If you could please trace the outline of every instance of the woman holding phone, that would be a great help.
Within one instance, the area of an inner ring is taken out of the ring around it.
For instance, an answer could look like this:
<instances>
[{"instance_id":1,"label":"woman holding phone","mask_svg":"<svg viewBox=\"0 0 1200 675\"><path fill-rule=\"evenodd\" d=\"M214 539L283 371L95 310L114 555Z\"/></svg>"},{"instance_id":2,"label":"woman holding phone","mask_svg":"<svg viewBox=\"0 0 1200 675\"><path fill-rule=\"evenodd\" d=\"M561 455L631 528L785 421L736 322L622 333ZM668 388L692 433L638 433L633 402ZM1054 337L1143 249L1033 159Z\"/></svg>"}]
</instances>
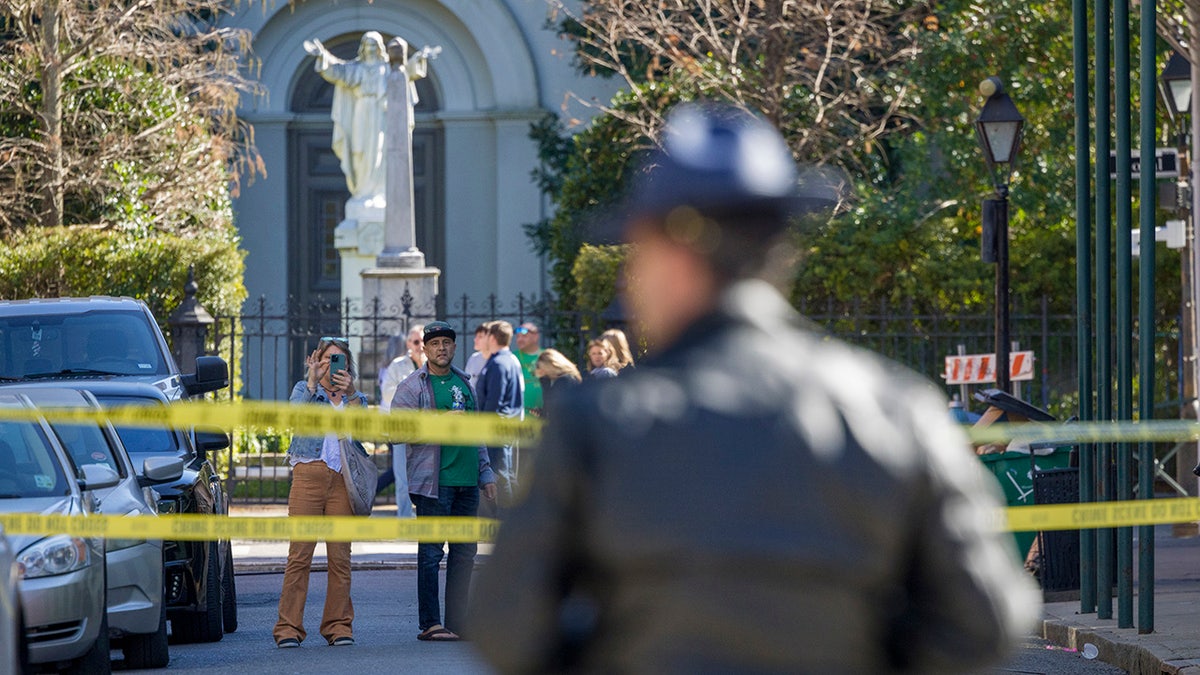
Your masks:
<instances>
[{"instance_id":1,"label":"woman holding phone","mask_svg":"<svg viewBox=\"0 0 1200 675\"><path fill-rule=\"evenodd\" d=\"M341 471L341 446L339 438L332 432L322 437L293 437L287 453L292 470L292 481L288 499L288 516L352 516L350 500ZM305 361L307 377L296 384L289 399L294 404L328 405L340 410L348 406L367 406L367 399L354 385L355 369L347 338L324 337ZM315 542L291 542L278 607L278 620L272 632L278 648L298 647L306 636L303 620L309 577ZM330 646L354 645L352 626L353 609L350 597L351 573L350 542L326 542L328 565L327 590L320 632Z\"/></svg>"}]
</instances>

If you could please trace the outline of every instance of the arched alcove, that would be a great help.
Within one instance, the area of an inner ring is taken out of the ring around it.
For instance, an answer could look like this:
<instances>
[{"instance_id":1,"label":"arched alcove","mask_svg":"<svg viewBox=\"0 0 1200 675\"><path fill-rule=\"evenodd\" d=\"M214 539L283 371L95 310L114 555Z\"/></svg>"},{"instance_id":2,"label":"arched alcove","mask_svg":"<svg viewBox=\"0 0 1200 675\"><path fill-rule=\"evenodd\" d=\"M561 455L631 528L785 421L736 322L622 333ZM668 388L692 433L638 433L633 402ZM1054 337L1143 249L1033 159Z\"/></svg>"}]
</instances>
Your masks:
<instances>
[{"instance_id":1,"label":"arched alcove","mask_svg":"<svg viewBox=\"0 0 1200 675\"><path fill-rule=\"evenodd\" d=\"M335 87L314 70L314 56L303 61L294 77L289 98L289 111L297 116L288 126L287 136L290 158L287 169L290 194L294 195L288 228L289 248L293 253L288 280L288 294L303 306L314 304L335 304L342 299L340 256L335 245L335 229L344 216L344 207L349 195L338 161L332 150L332 123L329 118ZM432 116L439 108L439 96L435 62L430 65L428 76L415 82L418 92L417 121L413 136L414 209L416 217L416 242L431 266L440 267L445 261L444 212L441 187L444 181L440 124ZM338 35L324 44L338 58L348 61L356 58L361 32ZM394 36L384 34L385 43Z\"/></svg>"},{"instance_id":2,"label":"arched alcove","mask_svg":"<svg viewBox=\"0 0 1200 675\"><path fill-rule=\"evenodd\" d=\"M248 268L246 282L250 292L280 299L304 283L316 283L315 294L334 298L342 281L331 233L342 217L347 191L328 140L332 129L327 98L332 92L312 70L312 58L302 49L305 39L318 39L332 49L353 43L367 29L404 38L411 46L440 45L441 53L430 65L431 76L418 85L422 101L417 110L414 156L416 185L428 180L428 190L416 193L417 239L430 265L442 268L442 298L498 293L508 296L537 287L539 266L520 227L543 216L541 196L529 176L537 164L536 149L529 137L529 123L542 115L539 75L526 33L543 27L526 16L518 23L509 0L408 0L404 2L308 0L240 10L226 22L253 34L254 72L261 93L244 98L241 114L253 126L267 175L244 190L234 203L237 222L250 256L285 260L289 271ZM428 144L418 140L426 129L432 135ZM312 243L300 243L302 232ZM434 208L434 217L421 216Z\"/></svg>"}]
</instances>

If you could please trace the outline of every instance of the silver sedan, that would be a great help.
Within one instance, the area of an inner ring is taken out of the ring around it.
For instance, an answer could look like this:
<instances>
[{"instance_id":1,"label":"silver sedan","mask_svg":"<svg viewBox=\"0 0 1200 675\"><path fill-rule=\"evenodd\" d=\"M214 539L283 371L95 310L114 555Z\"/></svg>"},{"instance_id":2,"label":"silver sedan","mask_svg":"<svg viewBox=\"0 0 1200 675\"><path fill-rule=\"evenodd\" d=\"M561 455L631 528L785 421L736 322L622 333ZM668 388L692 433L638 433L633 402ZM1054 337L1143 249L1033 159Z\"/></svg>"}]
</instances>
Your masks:
<instances>
[{"instance_id":1,"label":"silver sedan","mask_svg":"<svg viewBox=\"0 0 1200 675\"><path fill-rule=\"evenodd\" d=\"M53 534L10 536L20 576L19 593L24 612L30 660L36 664L53 664L60 672L105 673L111 671L106 606L104 541L99 539ZM0 511L70 516L95 513L95 491L111 488L118 484L121 477L110 468L97 465L83 466L79 476L47 424L43 422L0 422ZM32 403L24 396L0 394L0 407L32 407Z\"/></svg>"},{"instance_id":2,"label":"silver sedan","mask_svg":"<svg viewBox=\"0 0 1200 675\"><path fill-rule=\"evenodd\" d=\"M163 542L159 540L110 539L107 543L107 614L112 647L122 650L127 668L141 669L166 667L169 661L167 619L164 592ZM184 465L183 459L171 457L153 457L145 459L140 476L110 423L70 424L51 421L51 426L77 471L88 465L99 465L115 471L121 478L116 486L95 491L99 513L111 516L152 516L157 514L158 497L151 486L180 479ZM100 408L99 404L91 393L63 385L20 389L39 409L69 408Z\"/></svg>"}]
</instances>

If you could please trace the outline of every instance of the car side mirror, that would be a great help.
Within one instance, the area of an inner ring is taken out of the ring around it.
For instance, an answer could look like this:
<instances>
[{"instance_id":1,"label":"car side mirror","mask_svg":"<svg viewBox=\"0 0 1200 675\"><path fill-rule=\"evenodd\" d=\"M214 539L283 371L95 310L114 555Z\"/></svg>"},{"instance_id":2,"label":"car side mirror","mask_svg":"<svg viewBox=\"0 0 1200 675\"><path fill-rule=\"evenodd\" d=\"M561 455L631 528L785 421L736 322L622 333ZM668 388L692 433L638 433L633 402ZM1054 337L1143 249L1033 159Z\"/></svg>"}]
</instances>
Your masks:
<instances>
[{"instance_id":1,"label":"car side mirror","mask_svg":"<svg viewBox=\"0 0 1200 675\"><path fill-rule=\"evenodd\" d=\"M224 449L230 447L230 439L228 435L222 432L204 431L195 431L195 442L197 449L201 455L207 457L208 453Z\"/></svg>"},{"instance_id":2,"label":"car side mirror","mask_svg":"<svg viewBox=\"0 0 1200 675\"><path fill-rule=\"evenodd\" d=\"M175 481L181 478L185 464L183 459L176 457L149 457L143 462L142 475L138 476L138 483L140 487L145 487Z\"/></svg>"},{"instance_id":3,"label":"car side mirror","mask_svg":"<svg viewBox=\"0 0 1200 675\"><path fill-rule=\"evenodd\" d=\"M194 373L181 375L181 381L189 397L223 389L229 386L228 366L223 358L214 356L201 356L196 358L196 369Z\"/></svg>"},{"instance_id":4,"label":"car side mirror","mask_svg":"<svg viewBox=\"0 0 1200 675\"><path fill-rule=\"evenodd\" d=\"M85 464L80 467L84 477L78 481L81 490L88 491L110 488L116 486L121 480L120 475L112 467L101 464Z\"/></svg>"}]
</instances>

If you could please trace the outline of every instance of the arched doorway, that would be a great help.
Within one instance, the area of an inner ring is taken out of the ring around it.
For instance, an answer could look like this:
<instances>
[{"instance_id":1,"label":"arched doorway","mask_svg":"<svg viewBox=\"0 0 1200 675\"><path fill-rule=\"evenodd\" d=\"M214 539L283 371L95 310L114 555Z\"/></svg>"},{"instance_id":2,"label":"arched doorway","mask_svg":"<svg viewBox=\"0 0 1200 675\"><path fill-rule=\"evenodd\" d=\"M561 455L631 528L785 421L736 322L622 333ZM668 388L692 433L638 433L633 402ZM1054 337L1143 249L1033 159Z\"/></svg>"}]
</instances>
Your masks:
<instances>
[{"instance_id":1,"label":"arched doorway","mask_svg":"<svg viewBox=\"0 0 1200 675\"><path fill-rule=\"evenodd\" d=\"M343 219L345 203L350 196L337 158L332 151L332 123L330 117L334 87L313 70L313 58L304 61L292 92L289 108L297 117L288 127L289 187L288 236L290 259L288 285L289 299L298 307L336 312L341 299L341 271L339 254L334 245L334 230ZM445 268L444 210L441 188L443 184L443 146L441 125L428 117L441 107L434 62L430 66L430 76L417 81L418 98L413 144L414 196L417 246L424 252L428 265ZM356 56L361 33L342 35L324 44L338 58L349 60Z\"/></svg>"}]
</instances>

